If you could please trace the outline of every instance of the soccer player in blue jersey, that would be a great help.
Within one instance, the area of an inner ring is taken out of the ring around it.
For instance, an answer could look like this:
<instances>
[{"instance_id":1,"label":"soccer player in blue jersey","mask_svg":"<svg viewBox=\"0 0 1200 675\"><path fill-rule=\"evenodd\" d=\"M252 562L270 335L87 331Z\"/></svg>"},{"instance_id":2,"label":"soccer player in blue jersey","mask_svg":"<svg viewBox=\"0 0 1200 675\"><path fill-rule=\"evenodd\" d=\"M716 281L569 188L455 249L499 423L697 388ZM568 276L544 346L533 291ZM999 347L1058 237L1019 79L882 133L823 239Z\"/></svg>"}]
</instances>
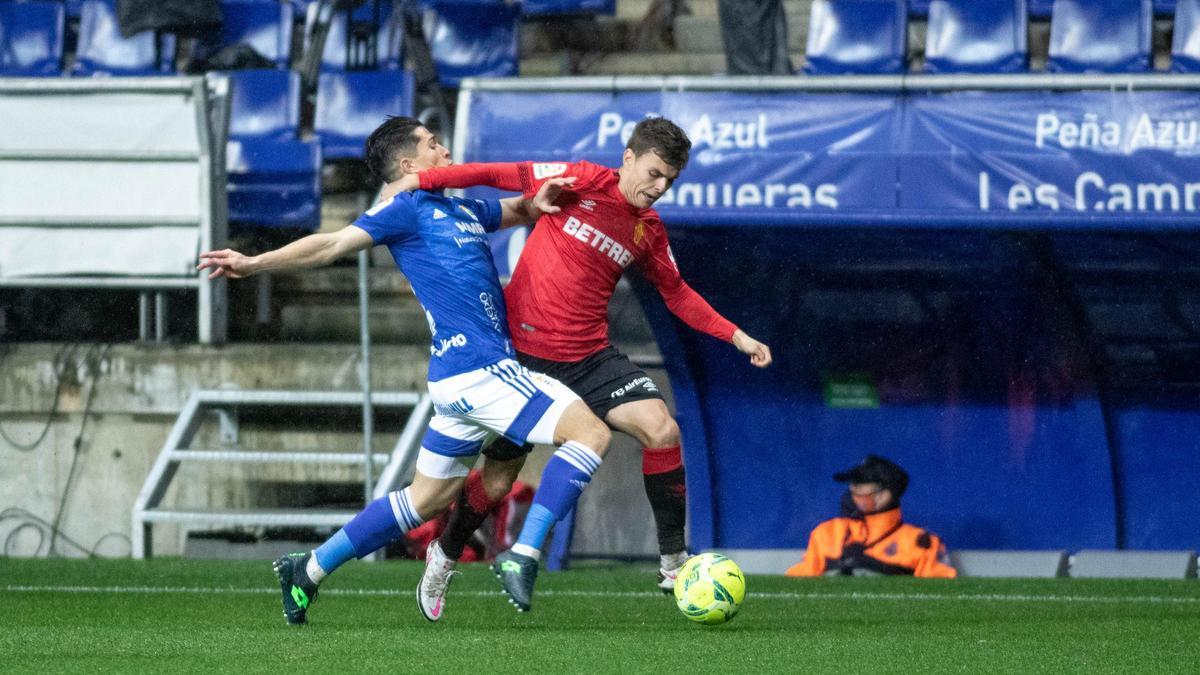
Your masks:
<instances>
[{"instance_id":1,"label":"soccer player in blue jersey","mask_svg":"<svg viewBox=\"0 0 1200 675\"><path fill-rule=\"evenodd\" d=\"M276 250L252 257L227 249L202 253L198 269L211 269L210 277L242 278L261 272L313 268L376 245L387 245L423 307L433 336L427 384L436 412L423 439L412 484L372 502L314 551L283 556L273 564L281 585L284 614L289 624L303 624L322 580L345 562L366 556L443 511L460 492L464 480L483 448L500 435L520 446L527 442L559 446L545 469L534 506L547 519L545 529L571 509L601 463L611 432L570 389L553 379L527 370L514 360L503 295L485 235L496 228L535 221L542 213L558 211L551 203L570 179L561 179L539 191L532 199L477 200L453 198L422 190L385 199L341 231L310 235ZM367 165L385 183L406 174L452 163L447 149L416 118L392 117L371 134L367 142ZM514 604L527 611L537 571L535 566L504 584ZM523 462L524 456L485 458L485 480L512 480ZM440 619L441 606L418 603L427 620Z\"/></svg>"}]
</instances>

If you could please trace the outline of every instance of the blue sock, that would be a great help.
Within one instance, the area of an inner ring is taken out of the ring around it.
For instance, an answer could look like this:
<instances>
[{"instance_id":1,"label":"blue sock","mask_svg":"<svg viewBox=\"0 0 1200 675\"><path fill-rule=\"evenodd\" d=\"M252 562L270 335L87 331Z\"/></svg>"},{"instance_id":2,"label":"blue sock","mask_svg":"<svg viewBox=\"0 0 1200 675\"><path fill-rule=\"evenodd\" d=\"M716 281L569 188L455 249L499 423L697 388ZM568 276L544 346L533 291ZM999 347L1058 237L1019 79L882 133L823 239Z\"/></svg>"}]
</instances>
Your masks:
<instances>
[{"instance_id":1,"label":"blue sock","mask_svg":"<svg viewBox=\"0 0 1200 675\"><path fill-rule=\"evenodd\" d=\"M322 572L328 574L355 556L354 548L344 528L341 528L333 535L314 551L314 557Z\"/></svg>"},{"instance_id":2,"label":"blue sock","mask_svg":"<svg viewBox=\"0 0 1200 675\"><path fill-rule=\"evenodd\" d=\"M409 488L391 493L370 503L348 523L315 551L316 562L326 574L332 573L338 567L353 558L362 558L403 535L423 522L412 505L409 496Z\"/></svg>"},{"instance_id":3,"label":"blue sock","mask_svg":"<svg viewBox=\"0 0 1200 675\"><path fill-rule=\"evenodd\" d=\"M540 484L516 544L528 547L535 551L540 550L552 526L574 507L580 495L601 463L601 459L596 453L579 443L567 442L554 453L543 472Z\"/></svg>"}]
</instances>

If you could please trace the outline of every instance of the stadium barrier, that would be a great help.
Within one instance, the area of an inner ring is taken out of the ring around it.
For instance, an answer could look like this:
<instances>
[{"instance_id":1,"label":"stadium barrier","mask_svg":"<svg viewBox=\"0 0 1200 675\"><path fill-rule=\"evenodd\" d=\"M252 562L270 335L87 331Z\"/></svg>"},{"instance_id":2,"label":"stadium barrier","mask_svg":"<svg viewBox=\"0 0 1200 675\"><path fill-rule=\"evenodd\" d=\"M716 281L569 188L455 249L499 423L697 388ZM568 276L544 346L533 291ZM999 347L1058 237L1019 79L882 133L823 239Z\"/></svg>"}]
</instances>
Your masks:
<instances>
[{"instance_id":1,"label":"stadium barrier","mask_svg":"<svg viewBox=\"0 0 1200 675\"><path fill-rule=\"evenodd\" d=\"M139 324L141 339L150 339L150 298L153 293L155 337L165 339L166 290L189 289L198 293L198 339L204 343L223 343L226 332L226 296L224 280L210 282L195 269L197 253L223 244L226 230L224 150L228 115L228 97L224 80L215 79L207 86L204 78L158 77L150 78L0 79L0 188L0 287L136 289L142 291Z\"/></svg>"},{"instance_id":2,"label":"stadium barrier","mask_svg":"<svg viewBox=\"0 0 1200 675\"><path fill-rule=\"evenodd\" d=\"M1195 105L1196 76L1015 74L728 78L640 77L466 80L460 94L454 146L457 161L592 161L614 167L635 122L647 115L664 114L682 125L694 142L689 167L656 207L669 225L674 255L684 277L724 315L773 347L777 363L764 372L752 368L728 346L680 326L649 288L639 285L675 394L688 472L690 542L693 549L799 549L816 523L836 513L840 487L829 476L870 452L889 455L913 474L905 515L941 535L951 549L1049 550L1194 548L1200 507L1190 496L1200 468L1191 460L1200 423L1198 359L1200 248L1200 115Z\"/></svg>"}]
</instances>

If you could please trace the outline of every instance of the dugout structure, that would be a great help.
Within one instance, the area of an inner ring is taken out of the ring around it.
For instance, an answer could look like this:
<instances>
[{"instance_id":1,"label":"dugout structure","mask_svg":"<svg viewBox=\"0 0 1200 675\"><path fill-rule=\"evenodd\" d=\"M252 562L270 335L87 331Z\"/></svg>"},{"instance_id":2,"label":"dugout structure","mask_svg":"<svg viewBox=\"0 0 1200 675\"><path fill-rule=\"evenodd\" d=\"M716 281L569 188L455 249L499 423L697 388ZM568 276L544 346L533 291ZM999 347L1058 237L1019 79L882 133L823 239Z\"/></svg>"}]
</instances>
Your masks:
<instances>
[{"instance_id":1,"label":"dugout structure","mask_svg":"<svg viewBox=\"0 0 1200 675\"><path fill-rule=\"evenodd\" d=\"M1200 478L1200 285L1200 114L1195 105L1198 77L1172 74L1102 75L1009 74L746 78L606 78L467 80L460 94L454 147L459 161L592 161L616 167L633 124L646 115L665 115L683 126L693 140L691 162L659 204L682 276L721 312L772 348L777 362L765 372L754 369L732 348L679 324L651 291L642 295L675 395L688 474L690 547L694 550L803 549L815 524L837 514L841 489L830 476L872 452L889 456L908 468L914 480L904 502L906 519L939 533L953 550L1196 549L1198 508L1191 488Z\"/></svg>"},{"instance_id":2,"label":"dugout structure","mask_svg":"<svg viewBox=\"0 0 1200 675\"><path fill-rule=\"evenodd\" d=\"M141 292L139 331L142 339L165 337L166 290L187 289L197 293L198 337L202 343L223 342L226 334L225 280L210 282L195 267L198 253L223 244L226 236L224 151L228 116L227 86L223 78L137 77L77 79L0 79L0 215L0 286L32 288L136 289Z\"/></svg>"}]
</instances>

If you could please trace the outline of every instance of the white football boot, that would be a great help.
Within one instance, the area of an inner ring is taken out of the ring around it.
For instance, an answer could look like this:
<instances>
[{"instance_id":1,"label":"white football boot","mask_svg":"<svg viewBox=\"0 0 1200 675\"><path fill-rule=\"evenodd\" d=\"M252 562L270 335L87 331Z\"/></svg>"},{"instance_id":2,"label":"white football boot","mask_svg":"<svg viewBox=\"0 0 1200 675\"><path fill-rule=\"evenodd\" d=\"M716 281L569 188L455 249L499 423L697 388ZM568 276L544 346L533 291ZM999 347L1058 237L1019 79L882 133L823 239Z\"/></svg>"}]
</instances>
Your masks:
<instances>
[{"instance_id":1,"label":"white football boot","mask_svg":"<svg viewBox=\"0 0 1200 675\"><path fill-rule=\"evenodd\" d=\"M686 551L672 555L665 555L660 557L660 569L658 573L658 588L665 594L673 594L675 581L683 565L689 557Z\"/></svg>"},{"instance_id":2,"label":"white football boot","mask_svg":"<svg viewBox=\"0 0 1200 675\"><path fill-rule=\"evenodd\" d=\"M425 569L416 591L416 595L418 606L424 618L431 622L438 621L441 617L444 611L445 596L449 582L456 573L455 568L457 562L447 557L442 550L439 542L435 540L427 548Z\"/></svg>"}]
</instances>

